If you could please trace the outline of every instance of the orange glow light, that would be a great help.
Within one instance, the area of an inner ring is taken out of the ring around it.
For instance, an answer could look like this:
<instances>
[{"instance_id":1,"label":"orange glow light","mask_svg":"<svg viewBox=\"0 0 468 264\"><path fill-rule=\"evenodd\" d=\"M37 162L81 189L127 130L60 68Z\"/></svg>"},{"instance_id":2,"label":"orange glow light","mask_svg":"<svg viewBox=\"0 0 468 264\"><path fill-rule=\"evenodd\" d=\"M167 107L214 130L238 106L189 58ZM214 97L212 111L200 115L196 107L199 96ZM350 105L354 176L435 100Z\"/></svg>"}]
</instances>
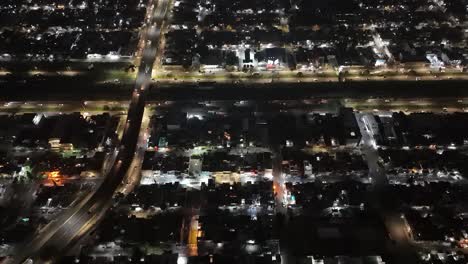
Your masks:
<instances>
[{"instance_id":1,"label":"orange glow light","mask_svg":"<svg viewBox=\"0 0 468 264\"><path fill-rule=\"evenodd\" d=\"M48 179L54 180L56 179L60 179L63 177L61 176L59 171L50 171L52 172L47 172L46 174Z\"/></svg>"}]
</instances>

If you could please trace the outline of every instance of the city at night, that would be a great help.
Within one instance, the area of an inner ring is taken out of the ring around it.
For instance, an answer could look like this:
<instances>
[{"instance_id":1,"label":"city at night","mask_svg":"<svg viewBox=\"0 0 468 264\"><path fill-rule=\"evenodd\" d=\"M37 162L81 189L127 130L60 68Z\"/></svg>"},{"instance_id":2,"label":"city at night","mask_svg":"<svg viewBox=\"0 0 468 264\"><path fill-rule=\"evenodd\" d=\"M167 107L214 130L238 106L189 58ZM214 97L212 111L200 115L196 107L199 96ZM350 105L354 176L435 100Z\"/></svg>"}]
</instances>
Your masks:
<instances>
[{"instance_id":1,"label":"city at night","mask_svg":"<svg viewBox=\"0 0 468 264\"><path fill-rule=\"evenodd\" d=\"M0 0L0 206L0 264L129 264L133 263L170 264L468 264L468 0Z\"/></svg>"}]
</instances>

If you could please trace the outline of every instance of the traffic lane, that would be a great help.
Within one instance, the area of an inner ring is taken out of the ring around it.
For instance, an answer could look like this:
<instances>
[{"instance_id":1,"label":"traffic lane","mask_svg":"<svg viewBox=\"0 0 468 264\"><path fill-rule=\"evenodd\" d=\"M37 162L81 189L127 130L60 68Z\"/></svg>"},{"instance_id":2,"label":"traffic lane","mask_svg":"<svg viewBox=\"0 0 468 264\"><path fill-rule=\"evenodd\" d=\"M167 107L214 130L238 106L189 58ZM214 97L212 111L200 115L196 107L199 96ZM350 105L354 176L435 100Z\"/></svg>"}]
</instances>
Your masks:
<instances>
[{"instance_id":1,"label":"traffic lane","mask_svg":"<svg viewBox=\"0 0 468 264\"><path fill-rule=\"evenodd\" d=\"M147 38L153 39L158 38L161 33L160 29L155 25L153 24L148 30L147 36L149 37ZM150 44L151 46L151 43Z\"/></svg>"},{"instance_id":2,"label":"traffic lane","mask_svg":"<svg viewBox=\"0 0 468 264\"><path fill-rule=\"evenodd\" d=\"M369 170L369 178L372 179L373 186L380 186L385 185L388 181L384 169L380 167L378 162L379 156L375 139L370 129L367 128L367 126L373 127L371 123L366 126L365 119L368 123L371 119L366 116L370 115L366 113L356 113L355 116L356 120L357 120L361 135L361 149L366 159Z\"/></svg>"},{"instance_id":3,"label":"traffic lane","mask_svg":"<svg viewBox=\"0 0 468 264\"><path fill-rule=\"evenodd\" d=\"M27 252L34 252L39 251L41 247L45 244L47 240L51 238L60 227L64 225L63 224L79 212L78 208L83 205L87 203L88 200L92 197L92 193L91 193L85 197L73 210L68 210L58 219L53 220L45 227L39 231L39 236L38 236L26 245L20 248L21 249L27 248L30 251L26 252L23 250L17 253L9 259L7 259L6 263L20 263L28 258L27 254L30 254Z\"/></svg>"},{"instance_id":4,"label":"traffic lane","mask_svg":"<svg viewBox=\"0 0 468 264\"><path fill-rule=\"evenodd\" d=\"M403 215L385 210L381 203L380 196L380 188L388 184L388 180L385 173L385 170L379 166L378 161L379 156L377 150L373 144L375 141L370 129L366 129L365 121L369 122L373 119L366 118L366 114L357 113L356 117L362 135L363 143L362 149L367 161L369 169L369 176L372 180L371 198L370 202L373 208L378 211L381 216L387 231L388 237L391 242L390 249L395 250L397 257L405 261L409 259L407 253L412 253L411 237L412 239L411 230ZM368 125L372 127L372 124L366 124Z\"/></svg>"},{"instance_id":5,"label":"traffic lane","mask_svg":"<svg viewBox=\"0 0 468 264\"><path fill-rule=\"evenodd\" d=\"M152 17L153 21L160 22L164 21L165 17L166 19L168 4L169 3L167 0L163 0L159 2L157 2L161 4L162 5L158 5L156 9L157 9Z\"/></svg>"},{"instance_id":6,"label":"traffic lane","mask_svg":"<svg viewBox=\"0 0 468 264\"><path fill-rule=\"evenodd\" d=\"M129 166L124 164L124 166L119 165L119 161L117 161L117 165L113 166L111 173L99 188L88 201L65 222L54 232L52 232L46 237L42 237L41 242L48 241L52 239L52 243L59 235L58 241L67 241L66 237L71 237L75 235L79 225L84 223L84 221L92 216L92 214L88 214L88 210L95 206L100 207L99 201L106 201L112 198L115 189L121 181L123 177L122 169ZM33 252L41 252L43 250L48 250L48 247L46 243L39 243L34 246ZM130 155L134 152L127 149L120 157L119 160L125 155ZM29 255L20 259L14 259L16 263L20 263L27 259ZM52 244L57 247L56 251L60 251L59 246L63 247L67 246L62 243L58 244ZM37 254L29 254L31 255L38 255Z\"/></svg>"},{"instance_id":7,"label":"traffic lane","mask_svg":"<svg viewBox=\"0 0 468 264\"><path fill-rule=\"evenodd\" d=\"M145 108L145 113L143 119L142 126L140 130L139 141L137 145L138 147L132 162L131 167L129 171L126 176L125 182L119 191L125 194L129 193L139 184L141 177L141 169L144 158L144 155L146 150L148 134L147 132L150 119L149 115L149 110Z\"/></svg>"},{"instance_id":8,"label":"traffic lane","mask_svg":"<svg viewBox=\"0 0 468 264\"><path fill-rule=\"evenodd\" d=\"M86 223L92 220L94 216L90 218L81 213L79 218L75 218L77 222L75 222L73 226L69 226L66 232L60 233L52 238L48 242L34 258L35 262L41 262L45 260L52 261L59 257L66 252L67 247L69 246L71 241L76 239L77 235Z\"/></svg>"},{"instance_id":9,"label":"traffic lane","mask_svg":"<svg viewBox=\"0 0 468 264\"><path fill-rule=\"evenodd\" d=\"M81 211L79 217L75 218L73 222L68 225L66 233L60 233L52 238L48 244L44 248L44 250L51 250L52 252L44 252L49 254L54 252L52 251L56 249L59 250L56 255L52 256L52 259L54 259L58 256L64 254L67 249L73 246L73 241L77 241L86 230L83 229L91 227L89 224L97 220L97 218L101 213L106 211L110 206L109 202L103 200L99 202L98 206L95 207L96 212L90 213L85 211ZM63 245L68 245L64 248Z\"/></svg>"},{"instance_id":10,"label":"traffic lane","mask_svg":"<svg viewBox=\"0 0 468 264\"><path fill-rule=\"evenodd\" d=\"M77 215L71 219L57 232L60 235L56 235L50 240L62 242L72 238L72 236L76 235L79 228L98 212L106 210L105 205L110 199L113 195L112 187L120 182L118 175L122 173L125 169L125 164L113 175L111 174L113 180L107 185L109 188L102 189L93 197L89 203L82 207ZM51 244L56 247L59 247L61 243L59 244Z\"/></svg>"}]
</instances>

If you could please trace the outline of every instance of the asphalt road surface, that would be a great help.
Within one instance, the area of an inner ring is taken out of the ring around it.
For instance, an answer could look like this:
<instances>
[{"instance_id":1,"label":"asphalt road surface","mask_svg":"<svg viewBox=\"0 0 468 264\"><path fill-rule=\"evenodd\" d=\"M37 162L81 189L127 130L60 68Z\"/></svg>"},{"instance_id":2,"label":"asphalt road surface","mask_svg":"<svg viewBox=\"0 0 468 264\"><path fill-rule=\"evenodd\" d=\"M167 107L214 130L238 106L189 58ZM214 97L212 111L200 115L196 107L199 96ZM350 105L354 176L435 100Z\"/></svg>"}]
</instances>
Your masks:
<instances>
[{"instance_id":1,"label":"asphalt road surface","mask_svg":"<svg viewBox=\"0 0 468 264\"><path fill-rule=\"evenodd\" d=\"M137 151L137 144L145 106L147 91L150 84L153 65L155 60L162 26L168 11L169 0L161 0L156 7L155 11L150 19L150 25L147 32L148 40L145 47L131 99L123 135L116 159L108 174L98 189L44 228L38 235L24 245L18 248L15 255L6 260L6 263L21 263L29 259L34 262L57 259L94 226L112 204L113 195L123 180Z\"/></svg>"}]
</instances>

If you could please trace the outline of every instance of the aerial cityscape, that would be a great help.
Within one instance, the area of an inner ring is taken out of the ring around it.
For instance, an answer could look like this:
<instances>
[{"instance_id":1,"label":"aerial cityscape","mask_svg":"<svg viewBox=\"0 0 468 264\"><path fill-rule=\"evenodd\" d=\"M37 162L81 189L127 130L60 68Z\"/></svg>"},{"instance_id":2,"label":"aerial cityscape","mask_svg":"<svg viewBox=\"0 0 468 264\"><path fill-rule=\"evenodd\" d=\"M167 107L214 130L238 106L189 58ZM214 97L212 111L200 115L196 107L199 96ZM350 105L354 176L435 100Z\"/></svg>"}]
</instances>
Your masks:
<instances>
[{"instance_id":1,"label":"aerial cityscape","mask_svg":"<svg viewBox=\"0 0 468 264\"><path fill-rule=\"evenodd\" d=\"M1 0L0 5L0 258L0 264L68 263L245 264L468 264L468 0Z\"/></svg>"}]
</instances>

